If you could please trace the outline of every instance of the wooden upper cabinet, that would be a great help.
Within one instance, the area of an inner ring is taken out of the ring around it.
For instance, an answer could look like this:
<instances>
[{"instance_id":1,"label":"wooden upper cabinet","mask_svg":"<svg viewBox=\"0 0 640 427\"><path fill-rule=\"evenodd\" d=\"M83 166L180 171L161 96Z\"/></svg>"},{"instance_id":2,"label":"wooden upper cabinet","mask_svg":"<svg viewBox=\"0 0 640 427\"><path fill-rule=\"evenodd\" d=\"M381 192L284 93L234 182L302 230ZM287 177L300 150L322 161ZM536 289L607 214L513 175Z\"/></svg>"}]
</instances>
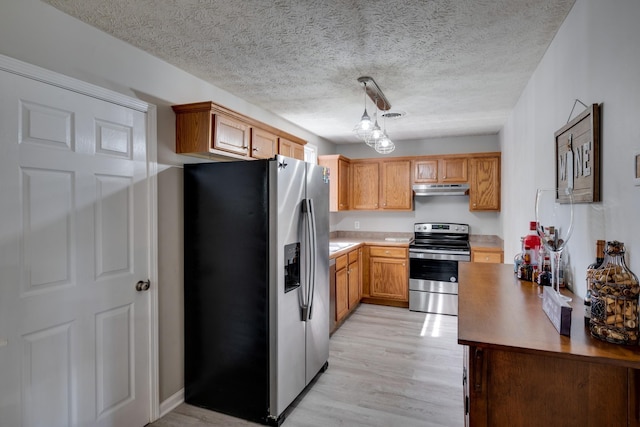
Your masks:
<instances>
[{"instance_id":1,"label":"wooden upper cabinet","mask_svg":"<svg viewBox=\"0 0 640 427\"><path fill-rule=\"evenodd\" d=\"M350 209L355 210L381 210L385 209L394 210L412 210L413 202L411 186L411 161L407 159L381 160L375 160L355 160L351 162Z\"/></svg>"},{"instance_id":2,"label":"wooden upper cabinet","mask_svg":"<svg viewBox=\"0 0 640 427\"><path fill-rule=\"evenodd\" d=\"M279 138L279 149L278 153L285 156L301 160L304 160L304 145L295 142L284 138Z\"/></svg>"},{"instance_id":3,"label":"wooden upper cabinet","mask_svg":"<svg viewBox=\"0 0 640 427\"><path fill-rule=\"evenodd\" d=\"M380 163L377 161L360 161L359 160L351 162L350 208L354 210L377 210L379 206Z\"/></svg>"},{"instance_id":4,"label":"wooden upper cabinet","mask_svg":"<svg viewBox=\"0 0 640 427\"><path fill-rule=\"evenodd\" d=\"M500 155L495 153L491 155L469 158L469 178L470 183L469 196L469 211L500 211L500 200L501 185L500 178Z\"/></svg>"},{"instance_id":5,"label":"wooden upper cabinet","mask_svg":"<svg viewBox=\"0 0 640 427\"><path fill-rule=\"evenodd\" d=\"M438 183L438 159L426 159L424 160L414 160L414 183Z\"/></svg>"},{"instance_id":6,"label":"wooden upper cabinet","mask_svg":"<svg viewBox=\"0 0 640 427\"><path fill-rule=\"evenodd\" d=\"M318 157L318 165L329 168L330 172L330 206L329 210L333 212L349 210L349 197L350 191L349 187L350 179L350 160L340 155L324 155Z\"/></svg>"},{"instance_id":7,"label":"wooden upper cabinet","mask_svg":"<svg viewBox=\"0 0 640 427\"><path fill-rule=\"evenodd\" d=\"M468 180L467 167L468 165L466 157L445 157L443 158L420 158L414 161L414 172L413 183L466 183Z\"/></svg>"},{"instance_id":8,"label":"wooden upper cabinet","mask_svg":"<svg viewBox=\"0 0 640 427\"><path fill-rule=\"evenodd\" d=\"M286 155L296 158L304 159L304 147L305 141L285 132L241 114L220 105L209 101L171 106L176 116L176 153L208 158L238 159L271 158L278 152L278 140L285 140L289 142L290 150Z\"/></svg>"},{"instance_id":9,"label":"wooden upper cabinet","mask_svg":"<svg viewBox=\"0 0 640 427\"><path fill-rule=\"evenodd\" d=\"M465 183L468 181L467 168L467 158L444 158L439 161L440 182L447 183Z\"/></svg>"},{"instance_id":10,"label":"wooden upper cabinet","mask_svg":"<svg viewBox=\"0 0 640 427\"><path fill-rule=\"evenodd\" d=\"M247 155L249 152L250 130L250 126L238 120L218 114L214 114L213 144L213 148L241 155Z\"/></svg>"},{"instance_id":11,"label":"wooden upper cabinet","mask_svg":"<svg viewBox=\"0 0 640 427\"><path fill-rule=\"evenodd\" d=\"M393 161L382 161L381 192L380 207L383 209L408 210L412 209L412 205L413 199L411 187L411 160L395 160Z\"/></svg>"},{"instance_id":12,"label":"wooden upper cabinet","mask_svg":"<svg viewBox=\"0 0 640 427\"><path fill-rule=\"evenodd\" d=\"M251 128L251 157L255 158L264 159L273 158L278 151L277 149L278 145L278 137L274 134L258 128Z\"/></svg>"}]
</instances>

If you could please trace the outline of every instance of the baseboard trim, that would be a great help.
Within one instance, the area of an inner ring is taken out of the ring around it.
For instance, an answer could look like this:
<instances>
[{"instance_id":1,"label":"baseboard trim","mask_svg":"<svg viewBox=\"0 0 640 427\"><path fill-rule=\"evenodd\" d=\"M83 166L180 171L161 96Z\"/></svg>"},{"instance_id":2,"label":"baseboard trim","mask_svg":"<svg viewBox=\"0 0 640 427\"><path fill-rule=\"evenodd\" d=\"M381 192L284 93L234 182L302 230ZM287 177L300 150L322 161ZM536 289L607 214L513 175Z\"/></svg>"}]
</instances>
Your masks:
<instances>
[{"instance_id":1,"label":"baseboard trim","mask_svg":"<svg viewBox=\"0 0 640 427\"><path fill-rule=\"evenodd\" d=\"M167 414L173 410L178 406L184 402L184 387L177 392L162 402L160 404L160 418Z\"/></svg>"}]
</instances>

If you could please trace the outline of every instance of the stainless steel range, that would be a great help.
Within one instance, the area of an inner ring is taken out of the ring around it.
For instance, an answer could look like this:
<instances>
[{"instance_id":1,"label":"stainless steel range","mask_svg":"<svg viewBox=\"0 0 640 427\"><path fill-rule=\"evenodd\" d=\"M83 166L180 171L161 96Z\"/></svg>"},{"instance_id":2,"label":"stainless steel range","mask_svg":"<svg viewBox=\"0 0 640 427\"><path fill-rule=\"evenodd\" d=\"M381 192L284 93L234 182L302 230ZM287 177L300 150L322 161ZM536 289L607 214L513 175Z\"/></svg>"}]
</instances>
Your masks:
<instances>
[{"instance_id":1,"label":"stainless steel range","mask_svg":"<svg viewBox=\"0 0 640 427\"><path fill-rule=\"evenodd\" d=\"M458 261L470 261L471 255L469 240L469 225L453 223L415 223L414 228L414 242L409 248L410 262L409 305L410 310L424 312L452 315L458 315Z\"/></svg>"}]
</instances>

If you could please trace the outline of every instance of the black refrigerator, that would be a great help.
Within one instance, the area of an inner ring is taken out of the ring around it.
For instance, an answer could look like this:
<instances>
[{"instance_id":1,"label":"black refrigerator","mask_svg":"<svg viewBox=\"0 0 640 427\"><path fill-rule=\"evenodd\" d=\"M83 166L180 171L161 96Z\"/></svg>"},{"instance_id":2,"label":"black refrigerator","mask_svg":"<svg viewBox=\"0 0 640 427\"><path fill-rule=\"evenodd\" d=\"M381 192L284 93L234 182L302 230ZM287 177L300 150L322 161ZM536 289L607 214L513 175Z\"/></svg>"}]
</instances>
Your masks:
<instances>
[{"instance_id":1,"label":"black refrigerator","mask_svg":"<svg viewBox=\"0 0 640 427\"><path fill-rule=\"evenodd\" d=\"M319 373L327 368L329 352L329 174L327 168L282 156L267 160L190 164L184 166L184 304L185 326L185 402L246 419L272 425L281 425L291 404Z\"/></svg>"}]
</instances>

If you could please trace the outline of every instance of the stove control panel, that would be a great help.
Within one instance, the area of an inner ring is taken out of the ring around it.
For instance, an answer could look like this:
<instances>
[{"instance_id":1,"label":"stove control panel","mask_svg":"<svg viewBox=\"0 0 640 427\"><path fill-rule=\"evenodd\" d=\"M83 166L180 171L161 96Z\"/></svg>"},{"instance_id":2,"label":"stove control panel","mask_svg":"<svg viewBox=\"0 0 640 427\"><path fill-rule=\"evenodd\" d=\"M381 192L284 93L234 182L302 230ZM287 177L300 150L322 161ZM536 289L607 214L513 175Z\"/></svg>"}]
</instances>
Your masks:
<instances>
[{"instance_id":1,"label":"stove control panel","mask_svg":"<svg viewBox=\"0 0 640 427\"><path fill-rule=\"evenodd\" d=\"M447 223L416 223L414 226L415 233L440 233L469 234L469 224Z\"/></svg>"}]
</instances>

